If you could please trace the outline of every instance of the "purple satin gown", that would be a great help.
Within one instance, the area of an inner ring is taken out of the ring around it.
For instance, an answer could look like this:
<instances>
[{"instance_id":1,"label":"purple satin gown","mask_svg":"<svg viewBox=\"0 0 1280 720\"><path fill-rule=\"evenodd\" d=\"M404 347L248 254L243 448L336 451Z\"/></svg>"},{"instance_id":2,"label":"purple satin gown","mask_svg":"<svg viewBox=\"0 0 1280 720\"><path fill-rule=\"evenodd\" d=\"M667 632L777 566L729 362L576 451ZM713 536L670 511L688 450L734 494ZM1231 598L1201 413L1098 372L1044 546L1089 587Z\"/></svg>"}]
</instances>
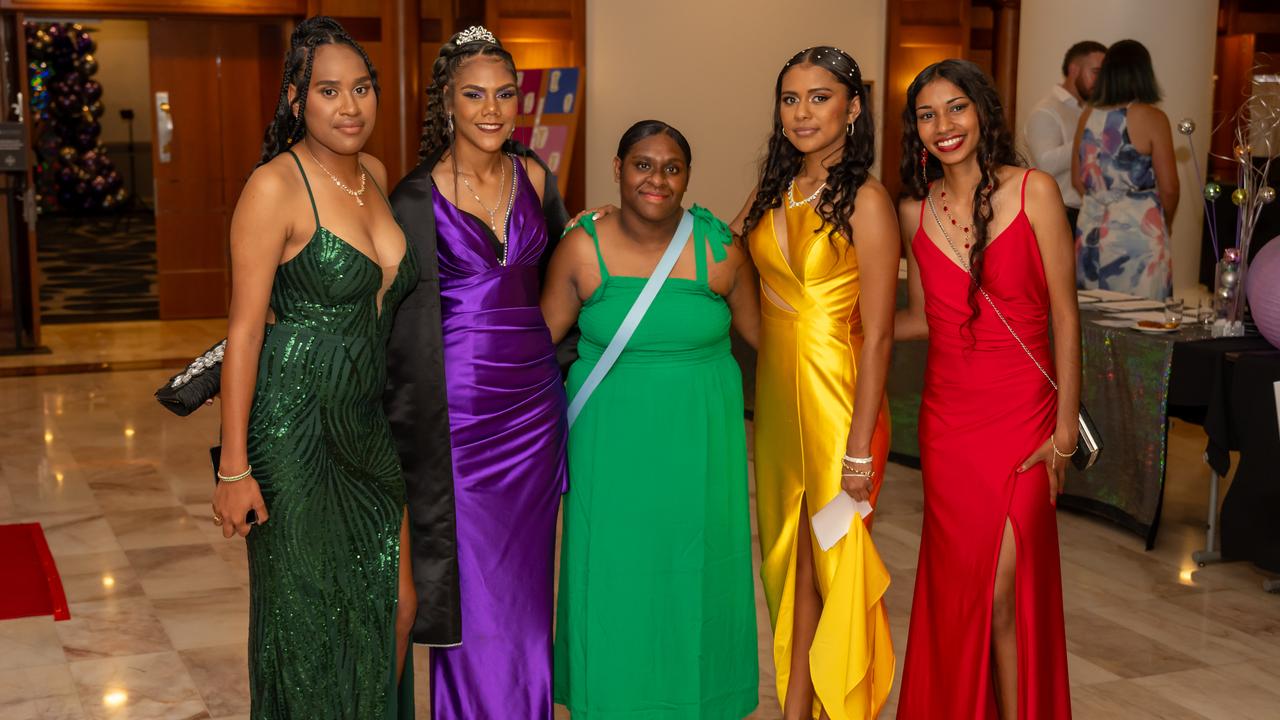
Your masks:
<instances>
[{"instance_id":1,"label":"purple satin gown","mask_svg":"<svg viewBox=\"0 0 1280 720\"><path fill-rule=\"evenodd\" d=\"M454 475L462 626L462 646L431 649L433 719L552 718L551 673L555 526L560 498L566 487L566 395L549 332L539 308L539 263L548 241L541 203L519 160L515 160L517 189L509 218L507 264L502 265L488 224L460 210L433 189L437 233L445 366Z\"/></svg>"}]
</instances>

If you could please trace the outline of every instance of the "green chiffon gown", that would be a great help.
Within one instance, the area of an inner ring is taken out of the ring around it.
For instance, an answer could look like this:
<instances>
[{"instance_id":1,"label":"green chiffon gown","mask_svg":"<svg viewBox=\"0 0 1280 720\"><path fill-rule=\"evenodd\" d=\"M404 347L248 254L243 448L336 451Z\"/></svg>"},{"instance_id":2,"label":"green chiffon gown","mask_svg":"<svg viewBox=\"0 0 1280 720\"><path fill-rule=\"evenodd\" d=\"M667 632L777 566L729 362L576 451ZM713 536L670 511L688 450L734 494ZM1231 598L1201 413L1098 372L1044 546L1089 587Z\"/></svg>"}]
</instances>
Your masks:
<instances>
[{"instance_id":1,"label":"green chiffon gown","mask_svg":"<svg viewBox=\"0 0 1280 720\"><path fill-rule=\"evenodd\" d=\"M250 576L249 670L252 720L410 720L413 716L411 664L406 660L402 683L396 684L395 619L398 595L401 521L406 491L382 403L386 374L385 348L393 312L418 279L417 262L410 245L378 307L384 272L377 263L322 226L312 195L316 231L300 253L277 268L269 301L277 321L266 328L249 422L248 456L268 509L269 521L253 528L247 538Z\"/></svg>"},{"instance_id":2,"label":"green chiffon gown","mask_svg":"<svg viewBox=\"0 0 1280 720\"><path fill-rule=\"evenodd\" d=\"M576 720L739 719L752 712L758 701L758 668L741 371L730 353L730 310L707 283L707 253L722 261L731 238L726 226L696 205L693 245L697 279L668 278L621 356L586 404L569 434L570 489L565 498L554 664L556 701L567 706ZM610 275L600 254L594 224L586 217L581 225L596 240L602 283L582 307L580 357L568 374L569 397L574 397L648 279Z\"/></svg>"}]
</instances>

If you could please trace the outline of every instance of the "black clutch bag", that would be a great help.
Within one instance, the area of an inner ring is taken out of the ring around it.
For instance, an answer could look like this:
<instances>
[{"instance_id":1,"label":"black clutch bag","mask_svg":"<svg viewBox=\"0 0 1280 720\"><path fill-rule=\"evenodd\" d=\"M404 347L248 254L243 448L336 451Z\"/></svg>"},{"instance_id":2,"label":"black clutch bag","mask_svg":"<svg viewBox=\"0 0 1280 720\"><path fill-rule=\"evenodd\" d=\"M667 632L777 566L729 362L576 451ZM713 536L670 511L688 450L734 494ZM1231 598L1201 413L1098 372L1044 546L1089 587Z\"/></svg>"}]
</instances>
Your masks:
<instances>
[{"instance_id":1,"label":"black clutch bag","mask_svg":"<svg viewBox=\"0 0 1280 720\"><path fill-rule=\"evenodd\" d=\"M192 361L184 371L174 376L154 393L156 398L166 409L180 416L186 416L198 409L219 393L221 369L226 343L223 339Z\"/></svg>"},{"instance_id":2,"label":"black clutch bag","mask_svg":"<svg viewBox=\"0 0 1280 720\"><path fill-rule=\"evenodd\" d=\"M1103 448L1102 437L1098 428L1088 413L1083 403L1081 403L1078 419L1079 429L1077 446L1072 456L1073 463L1081 471L1087 470L1095 464Z\"/></svg>"}]
</instances>

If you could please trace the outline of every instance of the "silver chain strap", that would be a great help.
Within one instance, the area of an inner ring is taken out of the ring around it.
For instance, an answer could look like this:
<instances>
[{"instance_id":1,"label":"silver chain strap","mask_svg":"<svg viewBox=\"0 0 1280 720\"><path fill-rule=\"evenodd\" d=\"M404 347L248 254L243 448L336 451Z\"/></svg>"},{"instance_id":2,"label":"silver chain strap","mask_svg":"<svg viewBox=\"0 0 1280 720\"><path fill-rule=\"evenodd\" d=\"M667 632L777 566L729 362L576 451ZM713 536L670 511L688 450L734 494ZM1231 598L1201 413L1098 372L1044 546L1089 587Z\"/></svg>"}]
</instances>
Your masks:
<instances>
[{"instance_id":1,"label":"silver chain strap","mask_svg":"<svg viewBox=\"0 0 1280 720\"><path fill-rule=\"evenodd\" d=\"M978 289L1002 323L1053 388L1057 392L1058 385L1034 356L994 303L985 289L979 284ZM960 253L948 234L937 213L930 193L927 197L928 206L935 221L955 256L959 259L962 266L967 272L972 272L966 258Z\"/></svg>"}]
</instances>

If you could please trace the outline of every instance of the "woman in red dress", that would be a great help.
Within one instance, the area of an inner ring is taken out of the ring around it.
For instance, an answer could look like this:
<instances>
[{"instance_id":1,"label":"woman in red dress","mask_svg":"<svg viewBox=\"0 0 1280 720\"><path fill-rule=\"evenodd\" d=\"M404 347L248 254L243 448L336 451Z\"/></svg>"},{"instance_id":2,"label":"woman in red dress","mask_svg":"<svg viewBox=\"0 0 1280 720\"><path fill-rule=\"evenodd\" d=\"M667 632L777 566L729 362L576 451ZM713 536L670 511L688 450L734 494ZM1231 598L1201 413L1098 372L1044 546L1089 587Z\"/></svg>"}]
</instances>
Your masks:
<instances>
[{"instance_id":1,"label":"woman in red dress","mask_svg":"<svg viewBox=\"0 0 1280 720\"><path fill-rule=\"evenodd\" d=\"M967 61L945 60L923 70L909 87L904 115L902 181L910 197L900 205L900 221L908 251L910 304L896 319L896 339L928 338L928 359L919 428L925 502L920 554L898 719L983 718L1051 720L1071 717L1055 506L1076 441L1080 378L1080 347L1072 239L1059 191L1051 176L1019 166L996 90L981 69ZM1057 393L1047 378L1056 375Z\"/></svg>"}]
</instances>

